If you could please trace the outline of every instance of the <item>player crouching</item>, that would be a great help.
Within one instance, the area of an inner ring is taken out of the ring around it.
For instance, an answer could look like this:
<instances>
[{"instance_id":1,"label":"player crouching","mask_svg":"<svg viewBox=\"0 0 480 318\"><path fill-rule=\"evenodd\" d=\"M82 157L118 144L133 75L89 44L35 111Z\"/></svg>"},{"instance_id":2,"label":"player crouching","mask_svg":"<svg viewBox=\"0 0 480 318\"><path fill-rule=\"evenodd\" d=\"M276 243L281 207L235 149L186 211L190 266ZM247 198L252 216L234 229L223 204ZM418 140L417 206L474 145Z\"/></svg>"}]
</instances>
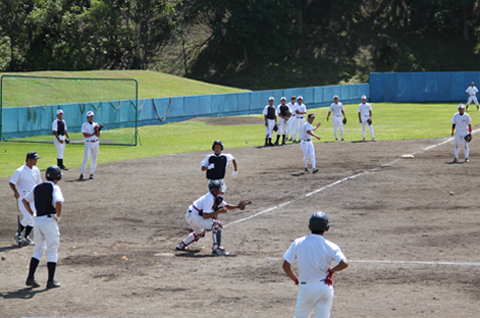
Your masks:
<instances>
[{"instance_id":1,"label":"player crouching","mask_svg":"<svg viewBox=\"0 0 480 318\"><path fill-rule=\"evenodd\" d=\"M221 182L218 180L211 180L208 185L209 187L209 192L195 201L189 207L185 217L188 224L192 227L193 231L181 242L176 246L176 250L186 250L187 246L205 236L206 229L211 230L213 243L212 254L217 255L229 255L221 245L221 234L222 226L221 222L215 219L218 214L225 213L229 210L239 209L243 210L247 204L252 202L244 199L237 206L229 204L220 196L221 190Z\"/></svg>"}]
</instances>

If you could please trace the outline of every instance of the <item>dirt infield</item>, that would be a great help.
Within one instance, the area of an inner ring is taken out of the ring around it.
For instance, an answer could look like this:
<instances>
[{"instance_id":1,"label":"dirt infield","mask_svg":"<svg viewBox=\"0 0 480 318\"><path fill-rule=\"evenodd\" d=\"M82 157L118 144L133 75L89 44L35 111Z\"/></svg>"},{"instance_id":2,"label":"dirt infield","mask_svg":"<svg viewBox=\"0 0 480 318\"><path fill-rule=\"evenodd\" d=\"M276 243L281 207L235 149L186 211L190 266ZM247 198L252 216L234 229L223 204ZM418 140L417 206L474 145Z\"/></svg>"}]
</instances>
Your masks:
<instances>
[{"instance_id":1,"label":"dirt infield","mask_svg":"<svg viewBox=\"0 0 480 318\"><path fill-rule=\"evenodd\" d=\"M44 287L47 274L45 257L37 270L37 279L43 286L33 290L24 286L33 247L16 248L13 240L16 224L14 200L5 177L0 195L0 256L7 258L1 262L0 317L55 316L102 317L293 317L297 288L282 271L282 255L296 237L308 234L308 217L315 211L324 210L330 218L331 228L326 237L339 245L350 261L350 268L334 276L335 296L331 317L478 317L480 294L480 228L479 197L475 192L480 186L480 141L471 141L471 163L448 164L453 158L453 141L425 151L429 146L441 143L446 139L331 143L315 143L319 173L314 175L303 174L301 149L298 144L267 148L225 149L238 159L240 173L234 180L228 173L226 201L235 204L243 197L254 201L244 212L232 211L220 217L224 225L223 244L232 257L212 257L210 235L195 244L192 252L175 252L174 247L189 231L184 215L189 205L208 191L205 176L200 170L200 162L210 151L164 156L98 166L95 180L77 181L78 169L68 170L60 183L66 200L60 225L61 241L56 279L63 284L61 288L47 291ZM401 155L413 153L415 159L400 159Z\"/></svg>"}]
</instances>

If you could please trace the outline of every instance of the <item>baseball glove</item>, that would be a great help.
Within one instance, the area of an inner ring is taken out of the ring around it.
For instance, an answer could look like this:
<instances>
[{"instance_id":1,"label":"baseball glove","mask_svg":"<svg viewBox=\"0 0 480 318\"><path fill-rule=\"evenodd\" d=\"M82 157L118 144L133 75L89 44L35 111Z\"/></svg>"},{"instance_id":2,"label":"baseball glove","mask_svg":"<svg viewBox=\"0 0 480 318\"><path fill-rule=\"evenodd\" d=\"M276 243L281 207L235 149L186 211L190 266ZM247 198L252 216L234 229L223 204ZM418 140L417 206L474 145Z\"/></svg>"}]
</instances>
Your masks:
<instances>
[{"instance_id":1,"label":"baseball glove","mask_svg":"<svg viewBox=\"0 0 480 318\"><path fill-rule=\"evenodd\" d=\"M344 125L347 123L347 118L345 117L342 121Z\"/></svg>"},{"instance_id":2,"label":"baseball glove","mask_svg":"<svg viewBox=\"0 0 480 318\"><path fill-rule=\"evenodd\" d=\"M286 117L289 118L291 117L292 113L291 112L287 110L286 113Z\"/></svg>"},{"instance_id":3,"label":"baseball glove","mask_svg":"<svg viewBox=\"0 0 480 318\"><path fill-rule=\"evenodd\" d=\"M368 125L372 125L372 120L370 117L367 121Z\"/></svg>"},{"instance_id":4,"label":"baseball glove","mask_svg":"<svg viewBox=\"0 0 480 318\"><path fill-rule=\"evenodd\" d=\"M65 141L66 144L69 144L70 143L70 139L66 138Z\"/></svg>"},{"instance_id":5,"label":"baseball glove","mask_svg":"<svg viewBox=\"0 0 480 318\"><path fill-rule=\"evenodd\" d=\"M278 131L278 127L276 123L273 129L276 133Z\"/></svg>"},{"instance_id":6,"label":"baseball glove","mask_svg":"<svg viewBox=\"0 0 480 318\"><path fill-rule=\"evenodd\" d=\"M99 123L95 126L95 129L98 129L100 132L104 127L104 125Z\"/></svg>"},{"instance_id":7,"label":"baseball glove","mask_svg":"<svg viewBox=\"0 0 480 318\"><path fill-rule=\"evenodd\" d=\"M464 137L465 141L470 142L472 140L472 136L470 133L468 134Z\"/></svg>"},{"instance_id":8,"label":"baseball glove","mask_svg":"<svg viewBox=\"0 0 480 318\"><path fill-rule=\"evenodd\" d=\"M246 206L247 205L253 203L249 200L243 199L237 204L239 205L237 205L240 210L244 210Z\"/></svg>"}]
</instances>

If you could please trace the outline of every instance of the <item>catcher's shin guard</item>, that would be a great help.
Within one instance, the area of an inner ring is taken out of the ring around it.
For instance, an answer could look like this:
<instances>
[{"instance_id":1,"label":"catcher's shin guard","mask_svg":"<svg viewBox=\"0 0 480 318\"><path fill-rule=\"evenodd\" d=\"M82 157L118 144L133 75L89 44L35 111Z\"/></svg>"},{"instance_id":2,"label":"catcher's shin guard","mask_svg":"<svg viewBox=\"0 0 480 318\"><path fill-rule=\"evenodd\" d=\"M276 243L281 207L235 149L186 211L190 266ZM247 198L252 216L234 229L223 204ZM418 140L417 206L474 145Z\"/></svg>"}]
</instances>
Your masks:
<instances>
[{"instance_id":1,"label":"catcher's shin guard","mask_svg":"<svg viewBox=\"0 0 480 318\"><path fill-rule=\"evenodd\" d=\"M198 241L201 238L205 236L205 229L202 233L198 234L194 231L193 231L181 242L177 245L176 249L179 250L184 250L188 247L187 246L193 243Z\"/></svg>"},{"instance_id":2,"label":"catcher's shin guard","mask_svg":"<svg viewBox=\"0 0 480 318\"><path fill-rule=\"evenodd\" d=\"M216 250L215 249L220 246L220 243L218 239L219 237L221 241L221 230L223 227L220 221L216 220L213 220L212 229L212 235L213 245L212 249ZM218 237L217 235L220 231L220 235Z\"/></svg>"}]
</instances>

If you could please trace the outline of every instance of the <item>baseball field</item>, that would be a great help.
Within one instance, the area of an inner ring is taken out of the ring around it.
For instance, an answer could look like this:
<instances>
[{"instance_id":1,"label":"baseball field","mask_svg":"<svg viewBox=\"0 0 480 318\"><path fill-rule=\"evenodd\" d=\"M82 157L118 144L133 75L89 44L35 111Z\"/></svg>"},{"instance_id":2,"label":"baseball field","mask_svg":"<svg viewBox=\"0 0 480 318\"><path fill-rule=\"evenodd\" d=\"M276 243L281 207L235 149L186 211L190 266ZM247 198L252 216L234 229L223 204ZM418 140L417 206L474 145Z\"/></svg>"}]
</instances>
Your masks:
<instances>
[{"instance_id":1,"label":"baseball field","mask_svg":"<svg viewBox=\"0 0 480 318\"><path fill-rule=\"evenodd\" d=\"M78 181L79 165L73 165L60 182L65 201L60 227L61 239L56 279L63 285L59 289L45 290L47 271L45 258L41 261L36 277L43 287L32 289L24 285L33 248L14 246L13 235L17 227L14 197L7 185L10 175L1 179L3 186L0 195L0 254L1 258L0 317L293 317L297 288L282 271L283 254L294 239L308 233L308 219L313 212L321 210L328 214L331 226L325 237L338 244L350 262L350 267L334 276L335 295L331 317L477 317L480 297L479 200L475 190L480 186L480 151L476 137L470 144L470 163L463 163L463 148L460 152L460 163L452 164L454 143L448 135L454 106L443 123L441 137L421 139L389 140L382 136L382 123L376 126L377 142L361 142L358 135L359 125L351 114L348 126L356 129L346 133L347 142L327 142L334 136L330 128L319 131L323 141L315 144L319 174L303 174L300 144L264 148L253 142L234 147L224 140L225 150L235 156L239 165L239 176L230 178L231 166L227 170L227 202L235 204L244 197L254 202L243 212L231 211L219 217L224 225L222 244L232 255L228 257L212 257L210 234L193 245L190 252L175 252L174 247L190 230L184 218L188 206L207 191L206 179L198 164L210 153L211 140L206 140L204 150L154 155L135 159L111 158L97 167L95 180ZM260 141L263 133L262 120L258 117L232 117L220 127L226 132L244 124L259 124ZM195 119L222 137L217 121L212 119ZM107 147L100 147L100 159L108 153ZM319 109L321 119L325 118L326 109ZM407 153L415 158L400 158ZM22 165L23 158L15 166Z\"/></svg>"}]
</instances>

